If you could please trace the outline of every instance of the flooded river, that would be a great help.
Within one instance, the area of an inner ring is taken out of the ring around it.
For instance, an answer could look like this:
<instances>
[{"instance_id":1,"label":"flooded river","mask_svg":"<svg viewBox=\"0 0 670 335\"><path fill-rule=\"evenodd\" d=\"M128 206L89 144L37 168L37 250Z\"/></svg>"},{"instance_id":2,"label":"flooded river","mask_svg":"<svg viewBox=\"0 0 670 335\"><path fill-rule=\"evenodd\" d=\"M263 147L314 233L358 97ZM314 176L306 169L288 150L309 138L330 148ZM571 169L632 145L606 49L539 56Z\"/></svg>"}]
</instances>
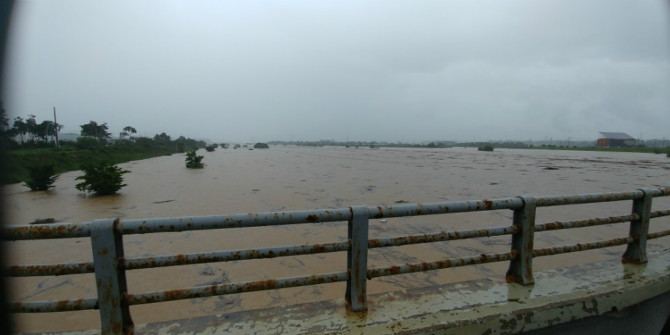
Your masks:
<instances>
[{"instance_id":1,"label":"flooded river","mask_svg":"<svg viewBox=\"0 0 670 335\"><path fill-rule=\"evenodd\" d=\"M387 149L277 146L266 150L220 149L212 153L200 151L207 166L201 170L185 169L183 153L119 165L132 173L125 175L126 186L117 196L95 197L78 192L74 187L79 172L64 173L50 192L32 192L18 184L3 187L11 224L27 224L37 219L51 218L65 222L79 222L108 217L136 218L245 213L346 207L354 205L391 205L403 203L473 200L521 195L553 195L633 190L645 186L670 186L670 160L664 155L620 153L497 149L493 152L479 152L474 149ZM341 222L258 228L124 236L125 253L130 257L342 241L347 239L347 223ZM326 254L128 271L129 292L143 292L221 283L342 271L346 269L345 252ZM130 310L136 324L306 302L343 297L345 290L344 282L270 291L134 306ZM505 210L485 212L370 221L370 238L511 225L512 211ZM370 267L509 251L511 237L497 237L370 250L368 263ZM379 278L368 281L368 293L375 293L482 278L503 282L508 263L498 263ZM10 281L12 299L29 301L96 297L93 274L53 277L16 278ZM53 240L7 242L10 264L27 264L90 261L92 257L89 239ZM24 332L75 330L99 327L98 311L39 314L16 314L17 330ZM591 228L535 233L537 248L627 236L629 224L615 224ZM632 206L630 201L591 205L581 205L538 209L537 223L629 214ZM533 265L536 270L621 257L625 245L575 254L536 258ZM667 248L670 243L667 237L648 242L650 251ZM652 220L652 231L670 229L670 218ZM654 209L670 209L670 198L655 199Z\"/></svg>"}]
</instances>

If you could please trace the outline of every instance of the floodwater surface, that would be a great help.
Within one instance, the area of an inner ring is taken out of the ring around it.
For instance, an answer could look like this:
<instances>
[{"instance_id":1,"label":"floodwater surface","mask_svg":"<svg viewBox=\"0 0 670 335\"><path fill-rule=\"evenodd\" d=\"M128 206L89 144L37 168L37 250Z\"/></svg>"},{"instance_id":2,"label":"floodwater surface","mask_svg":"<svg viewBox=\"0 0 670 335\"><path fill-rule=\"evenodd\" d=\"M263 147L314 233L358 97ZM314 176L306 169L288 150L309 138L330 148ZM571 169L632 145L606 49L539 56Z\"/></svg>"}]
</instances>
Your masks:
<instances>
[{"instance_id":1,"label":"floodwater surface","mask_svg":"<svg viewBox=\"0 0 670 335\"><path fill-rule=\"evenodd\" d=\"M76 223L102 218L138 218L228 214L384 205L487 199L523 195L561 195L635 190L642 187L670 185L670 160L664 155L626 153L497 149L493 152L481 152L471 149L386 149L276 146L266 150L231 149L203 152L206 168L198 170L185 169L183 153L119 165L132 173L124 175L126 186L115 196L97 197L78 192L74 187L79 171L62 174L53 191L33 192L18 184L3 187L10 224L27 224L38 219L53 218L58 221ZM335 222L272 227L166 233L123 236L126 257L190 253L343 241L347 240L347 222ZM346 252L127 271L129 292L134 293L185 288L206 285L346 271ZM345 294L344 282L295 288L132 306L131 313L136 324L339 298ZM375 267L510 251L510 236L495 237L376 249L369 251L368 267ZM512 210L492 211L370 221L370 238L376 238L511 225ZM503 282L508 263L497 263L378 278L368 281L368 294L482 278ZM10 281L12 300L30 301L91 298L96 296L94 274L52 277L15 278ZM90 239L51 240L6 242L10 265L92 261ZM16 314L17 331L24 332L79 330L99 327L98 311ZM628 236L628 224L611 224L597 227L535 233L535 248L541 248ZM631 201L588 205L577 205L537 209L537 223L630 214ZM625 245L593 251L537 258L533 262L535 270L620 258ZM670 244L667 237L649 241L648 251L665 249ZM670 229L670 218L652 219L651 231ZM655 198L653 209L670 209L670 198Z\"/></svg>"}]
</instances>

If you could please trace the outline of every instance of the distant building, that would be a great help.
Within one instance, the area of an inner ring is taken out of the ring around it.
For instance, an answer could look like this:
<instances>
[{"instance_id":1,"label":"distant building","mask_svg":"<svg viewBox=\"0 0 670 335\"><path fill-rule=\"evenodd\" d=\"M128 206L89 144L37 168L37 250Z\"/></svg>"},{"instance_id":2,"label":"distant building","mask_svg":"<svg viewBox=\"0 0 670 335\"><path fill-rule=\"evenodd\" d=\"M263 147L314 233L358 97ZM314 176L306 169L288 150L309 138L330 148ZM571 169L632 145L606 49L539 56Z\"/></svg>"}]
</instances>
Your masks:
<instances>
[{"instance_id":1,"label":"distant building","mask_svg":"<svg viewBox=\"0 0 670 335\"><path fill-rule=\"evenodd\" d=\"M603 136L597 139L597 147L605 148L616 147L634 147L636 144L636 140L631 136L625 133L619 132L599 132Z\"/></svg>"}]
</instances>

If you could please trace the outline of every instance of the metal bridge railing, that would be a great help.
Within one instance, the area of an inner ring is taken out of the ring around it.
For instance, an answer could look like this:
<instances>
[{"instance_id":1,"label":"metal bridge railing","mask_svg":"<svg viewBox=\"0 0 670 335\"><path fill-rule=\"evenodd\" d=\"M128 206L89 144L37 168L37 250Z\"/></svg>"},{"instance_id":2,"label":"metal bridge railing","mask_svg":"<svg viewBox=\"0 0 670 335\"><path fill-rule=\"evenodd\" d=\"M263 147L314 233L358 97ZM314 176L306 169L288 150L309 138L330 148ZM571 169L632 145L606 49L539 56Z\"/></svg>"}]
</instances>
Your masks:
<instances>
[{"instance_id":1,"label":"metal bridge railing","mask_svg":"<svg viewBox=\"0 0 670 335\"><path fill-rule=\"evenodd\" d=\"M2 227L4 240L23 240L90 237L93 251L93 262L10 266L8 275L16 277L95 273L98 297L72 300L15 302L11 304L13 312L24 313L68 311L99 309L102 330L104 334L133 333L133 326L129 306L175 300L347 281L345 296L348 309L355 312L367 310L366 280L377 277L501 261L510 261L506 277L507 281L527 285L534 284L532 265L533 258L537 257L628 244L621 261L629 263L647 263L646 240L670 235L670 230L648 233L650 219L670 215L670 210L651 211L652 198L670 195L670 187L662 188L646 188L633 191L562 196L524 196L486 200L370 207L356 206L348 208L268 213L133 220L105 219L75 224L29 225ZM125 258L123 248L123 235L214 229L240 228L343 221L348 221L348 240L331 243L145 257ZM347 251L347 268L339 272L258 281L227 283L173 290L138 293L127 292L126 271L146 268L336 252ZM512 226L373 239L368 239L368 224L370 219L496 210L508 209L513 211ZM511 251L502 253L492 253L427 262L367 268L368 249L501 235L512 235ZM630 236L610 240L540 249L533 249L534 232L585 227L630 221ZM536 207L633 200L632 213L628 215L572 221L563 221L535 224Z\"/></svg>"}]
</instances>

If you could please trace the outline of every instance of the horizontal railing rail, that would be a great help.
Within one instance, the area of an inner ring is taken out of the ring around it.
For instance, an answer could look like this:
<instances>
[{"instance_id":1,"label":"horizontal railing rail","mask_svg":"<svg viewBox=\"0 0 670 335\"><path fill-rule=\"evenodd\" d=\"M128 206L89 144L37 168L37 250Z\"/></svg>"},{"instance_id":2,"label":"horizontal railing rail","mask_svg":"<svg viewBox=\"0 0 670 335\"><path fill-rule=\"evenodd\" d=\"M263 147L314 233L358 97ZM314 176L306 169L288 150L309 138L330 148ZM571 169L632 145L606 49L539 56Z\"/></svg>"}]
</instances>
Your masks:
<instances>
[{"instance_id":1,"label":"horizontal railing rail","mask_svg":"<svg viewBox=\"0 0 670 335\"><path fill-rule=\"evenodd\" d=\"M132 220L104 219L90 222L37 225L6 226L1 229L5 240L26 240L72 238L91 238L93 262L50 264L20 265L9 266L7 273L12 277L52 276L95 273L98 298L90 298L50 301L22 301L12 303L12 311L18 313L34 313L99 309L103 333L132 333L133 327L129 306L134 305L292 287L339 282L347 282L345 294L348 309L354 312L367 311L366 281L371 278L478 264L506 261L510 262L506 277L507 281L527 285L533 285L532 258L623 245L627 245L621 261L629 263L643 263L647 261L646 248L647 240L669 236L670 230L649 233L649 219L670 216L670 210L651 211L652 198L670 195L670 188L654 187L625 192L617 192L553 196L522 196L495 199L387 206L358 206L334 209L226 215L139 219ZM304 224L347 221L348 240L324 243L235 250L128 258L123 253L123 235ZM217 284L154 292L129 293L126 286L126 271L150 268L339 252L347 251L347 268L339 272L255 281ZM512 235L510 252L490 253L432 261L368 268L367 263L368 249L497 236ZM368 239L369 219L375 219L484 211L513 210L512 224L508 226L467 230L448 231ZM629 236L593 242L534 249L534 232L589 227L630 221ZM625 215L535 224L536 208L541 207L621 201L633 200L632 212Z\"/></svg>"},{"instance_id":2,"label":"horizontal railing rail","mask_svg":"<svg viewBox=\"0 0 670 335\"><path fill-rule=\"evenodd\" d=\"M269 248L213 252L149 257L131 258L121 259L120 265L127 270L158 267L205 263L268 258L301 255L346 251L350 248L350 243L348 242L340 242L310 245L296 246L289 246Z\"/></svg>"}]
</instances>

